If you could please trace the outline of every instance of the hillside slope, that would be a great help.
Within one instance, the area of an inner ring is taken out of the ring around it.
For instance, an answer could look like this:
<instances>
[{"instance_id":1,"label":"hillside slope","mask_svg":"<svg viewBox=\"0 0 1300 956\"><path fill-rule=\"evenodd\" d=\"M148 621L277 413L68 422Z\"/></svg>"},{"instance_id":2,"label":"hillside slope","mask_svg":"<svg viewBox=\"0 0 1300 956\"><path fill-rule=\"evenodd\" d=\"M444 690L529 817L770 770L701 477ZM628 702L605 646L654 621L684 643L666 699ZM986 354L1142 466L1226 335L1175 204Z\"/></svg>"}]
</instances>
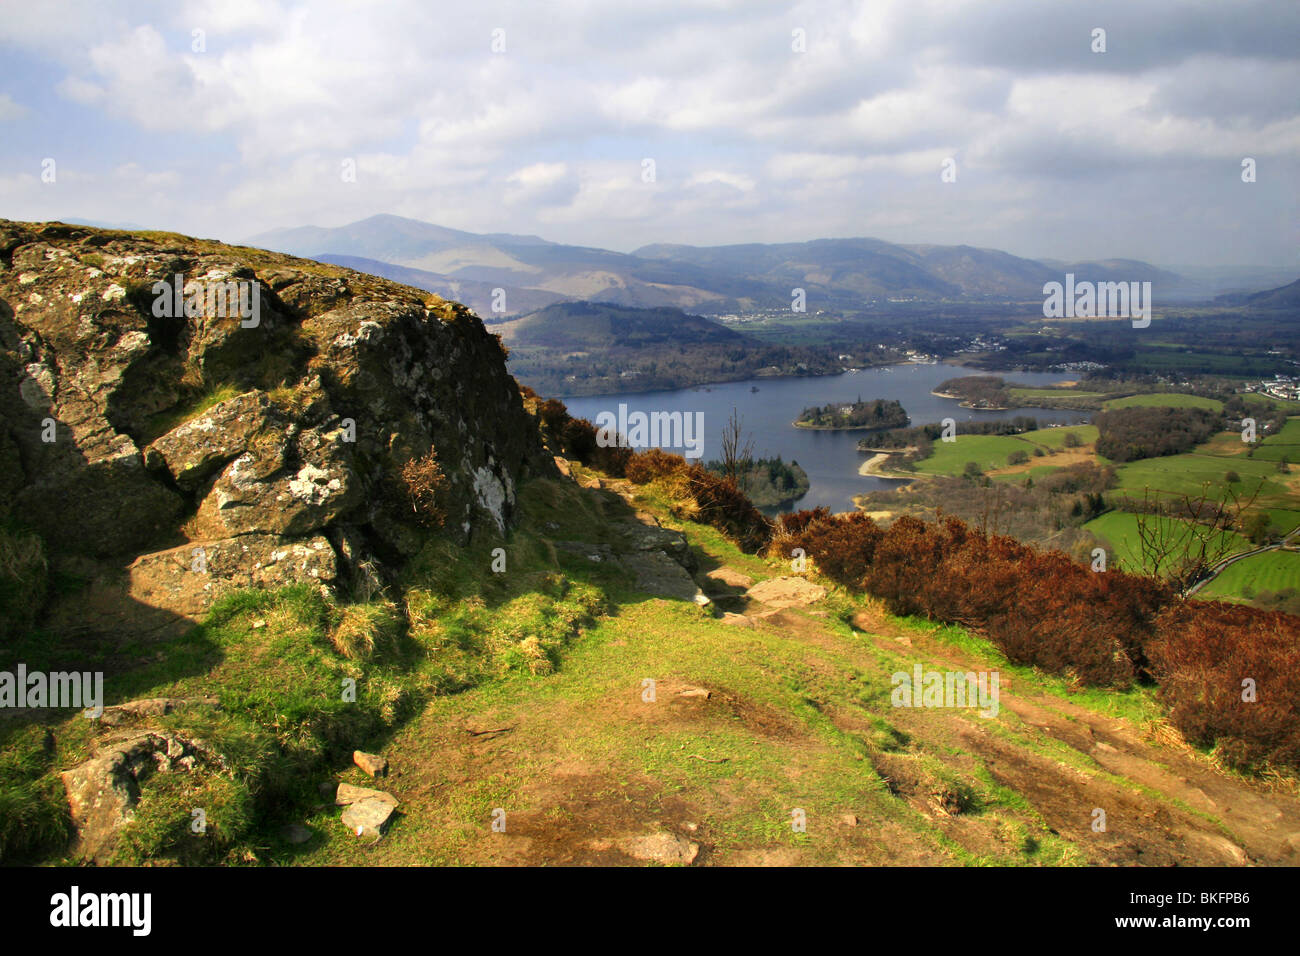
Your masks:
<instances>
[{"instance_id":1,"label":"hillside slope","mask_svg":"<svg viewBox=\"0 0 1300 956\"><path fill-rule=\"evenodd\" d=\"M1293 792L1231 776L1178 740L1143 691L1074 693L1066 683L1010 664L988 645L958 630L887 616L875 605L798 579L781 566L743 554L708 527L671 521L662 502L623 482L604 481L604 489L549 487L539 519L555 524L557 537L590 535L581 521L566 520L577 497L652 513L686 533L718 612L624 587L613 590L616 608L572 645L559 671L542 679L519 675L435 702L394 736L387 749L403 813L384 842L366 847L336 831L328 810L307 819L317 838L284 857L300 864L725 865L1223 865L1300 863L1300 801ZM986 718L973 709L891 707L890 674L926 669L1001 672L1000 713ZM1097 808L1105 810L1105 830L1094 830ZM802 810L805 830L791 825Z\"/></svg>"}]
</instances>

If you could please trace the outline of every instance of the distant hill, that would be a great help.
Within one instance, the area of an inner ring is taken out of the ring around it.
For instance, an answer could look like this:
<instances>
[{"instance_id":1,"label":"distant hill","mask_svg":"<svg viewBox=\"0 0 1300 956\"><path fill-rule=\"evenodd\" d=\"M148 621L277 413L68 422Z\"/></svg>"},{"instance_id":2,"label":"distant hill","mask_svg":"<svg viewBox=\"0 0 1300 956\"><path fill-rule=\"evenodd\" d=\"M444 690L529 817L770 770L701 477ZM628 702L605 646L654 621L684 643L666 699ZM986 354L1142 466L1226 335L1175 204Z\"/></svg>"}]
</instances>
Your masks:
<instances>
[{"instance_id":1,"label":"distant hill","mask_svg":"<svg viewBox=\"0 0 1300 956\"><path fill-rule=\"evenodd\" d=\"M319 260L420 288L467 305L488 323L499 322L533 312L557 302L565 301L564 297L554 293L514 286L496 286L491 283L458 279L358 256L326 254L319 256ZM495 292L499 287L504 292L502 313L494 311Z\"/></svg>"},{"instance_id":2,"label":"distant hill","mask_svg":"<svg viewBox=\"0 0 1300 956\"><path fill-rule=\"evenodd\" d=\"M936 276L916 256L900 246L873 239L826 239L801 243L751 244L705 247L660 244L643 247L635 251L636 256L679 265L692 264L751 282L776 283L782 289L782 303L788 305L792 288L804 288L811 299L820 296L839 306L842 299L856 300L892 295L909 297L942 298L962 296L963 289Z\"/></svg>"},{"instance_id":3,"label":"distant hill","mask_svg":"<svg viewBox=\"0 0 1300 956\"><path fill-rule=\"evenodd\" d=\"M1217 297L1215 303L1228 306L1245 306L1250 308L1274 310L1300 310L1300 280L1288 284L1277 288L1249 294L1235 293Z\"/></svg>"},{"instance_id":4,"label":"distant hill","mask_svg":"<svg viewBox=\"0 0 1300 956\"><path fill-rule=\"evenodd\" d=\"M566 302L549 306L532 314L494 327L509 348L509 368L518 380L543 395L569 396L669 389L762 376L832 374L847 368L837 349L827 346L774 345L732 330L712 320L673 308L642 309L603 302ZM873 350L857 359L858 363L897 361L897 353Z\"/></svg>"},{"instance_id":5,"label":"distant hill","mask_svg":"<svg viewBox=\"0 0 1300 956\"><path fill-rule=\"evenodd\" d=\"M506 289L507 315L518 315L564 300L598 301L642 309L667 307L710 314L789 307L793 289L805 289L808 310L854 310L890 300L946 300L1041 301L1043 285L1072 271L1078 281L1151 281L1154 295L1164 299L1204 298L1244 284L1206 274L1189 277L1136 260L1108 259L1074 263L1023 258L999 250L927 244L903 245L872 238L821 239L794 243L753 243L713 246L651 244L627 253L551 242L535 236L500 233L477 234L392 215L378 215L334 229L310 226L266 232L249 240L255 246L349 265L467 301L489 321L492 289ZM384 271L378 263L412 272Z\"/></svg>"},{"instance_id":6,"label":"distant hill","mask_svg":"<svg viewBox=\"0 0 1300 956\"><path fill-rule=\"evenodd\" d=\"M690 308L710 303L722 310L750 305L749 297L757 293L772 301L789 301L789 290L776 290L762 283L745 282L714 274L689 264L662 263L606 250L553 243L531 236L469 233L390 215L380 215L337 228L305 227L270 231L248 240L255 246L317 258L358 257L419 270L425 274L424 281L458 281L547 292L555 299L600 300L629 306Z\"/></svg>"},{"instance_id":7,"label":"distant hill","mask_svg":"<svg viewBox=\"0 0 1300 956\"><path fill-rule=\"evenodd\" d=\"M612 303L566 302L547 307L521 319L502 325L499 330L509 346L585 350L589 349L634 348L665 345L691 345L748 342L750 338L705 318L671 308L645 309L622 307Z\"/></svg>"}]
</instances>

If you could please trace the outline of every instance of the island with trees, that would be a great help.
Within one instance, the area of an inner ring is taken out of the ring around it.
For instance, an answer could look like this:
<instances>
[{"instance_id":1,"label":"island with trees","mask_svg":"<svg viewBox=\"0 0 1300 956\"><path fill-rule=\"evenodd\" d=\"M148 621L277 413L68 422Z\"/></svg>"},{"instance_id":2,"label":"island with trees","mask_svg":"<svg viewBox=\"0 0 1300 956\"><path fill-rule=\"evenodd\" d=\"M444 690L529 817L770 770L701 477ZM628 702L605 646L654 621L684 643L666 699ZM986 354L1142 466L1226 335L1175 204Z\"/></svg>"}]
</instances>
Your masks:
<instances>
[{"instance_id":1,"label":"island with trees","mask_svg":"<svg viewBox=\"0 0 1300 956\"><path fill-rule=\"evenodd\" d=\"M830 430L884 430L906 427L910 420L903 406L897 400L879 399L864 402L860 397L854 402L842 402L805 408L794 423L795 427Z\"/></svg>"}]
</instances>

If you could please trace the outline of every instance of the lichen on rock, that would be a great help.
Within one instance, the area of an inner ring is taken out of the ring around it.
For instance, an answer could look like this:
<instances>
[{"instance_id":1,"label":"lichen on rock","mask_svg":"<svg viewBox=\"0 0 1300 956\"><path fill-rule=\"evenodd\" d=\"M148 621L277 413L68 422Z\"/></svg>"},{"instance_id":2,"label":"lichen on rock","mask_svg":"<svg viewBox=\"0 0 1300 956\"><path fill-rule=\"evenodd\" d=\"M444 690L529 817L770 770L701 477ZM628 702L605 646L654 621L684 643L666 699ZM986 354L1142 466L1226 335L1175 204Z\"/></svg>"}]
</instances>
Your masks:
<instances>
[{"instance_id":1,"label":"lichen on rock","mask_svg":"<svg viewBox=\"0 0 1300 956\"><path fill-rule=\"evenodd\" d=\"M54 555L120 569L123 595L192 619L227 585L340 579L343 569L411 555L421 539L394 484L406 463L435 452L448 467L441 509L458 517L440 532L466 539L480 530L502 534L512 522L517 483L528 474L554 471L495 341L472 312L428 293L350 270L259 250L167 235L142 235L54 223L0 222L0 518L15 519L43 536ZM161 296L201 294L205 286L257 294L257 321L226 313L213 295L177 311ZM195 547L212 556L203 572L191 570ZM345 536L352 544L345 556L332 550Z\"/></svg>"}]
</instances>

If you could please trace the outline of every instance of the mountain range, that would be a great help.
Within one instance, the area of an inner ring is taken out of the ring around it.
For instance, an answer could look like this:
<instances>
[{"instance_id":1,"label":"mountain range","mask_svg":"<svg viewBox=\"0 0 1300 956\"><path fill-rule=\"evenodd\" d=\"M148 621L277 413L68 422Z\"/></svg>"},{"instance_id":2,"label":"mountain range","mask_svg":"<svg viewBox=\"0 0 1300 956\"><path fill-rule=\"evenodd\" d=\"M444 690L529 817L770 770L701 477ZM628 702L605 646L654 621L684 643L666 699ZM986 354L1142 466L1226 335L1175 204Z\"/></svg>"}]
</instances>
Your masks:
<instances>
[{"instance_id":1,"label":"mountain range","mask_svg":"<svg viewBox=\"0 0 1300 956\"><path fill-rule=\"evenodd\" d=\"M1151 281L1155 296L1168 300L1206 300L1216 294L1262 289L1259 270L1210 270L1194 275L1173 272L1138 260L1114 259L1071 263L1057 260L1036 260L966 245L903 245L870 238L822 239L791 243L753 243L705 247L680 244L651 244L627 253L551 242L533 235L468 232L383 213L335 229L310 226L274 230L248 239L253 246L314 258L393 279L465 302L488 321L517 317L565 300L599 301L644 308L674 307L705 314L789 308L794 288L804 288L808 310L861 310L892 300L1041 301L1043 284L1073 272L1077 281Z\"/></svg>"}]
</instances>

